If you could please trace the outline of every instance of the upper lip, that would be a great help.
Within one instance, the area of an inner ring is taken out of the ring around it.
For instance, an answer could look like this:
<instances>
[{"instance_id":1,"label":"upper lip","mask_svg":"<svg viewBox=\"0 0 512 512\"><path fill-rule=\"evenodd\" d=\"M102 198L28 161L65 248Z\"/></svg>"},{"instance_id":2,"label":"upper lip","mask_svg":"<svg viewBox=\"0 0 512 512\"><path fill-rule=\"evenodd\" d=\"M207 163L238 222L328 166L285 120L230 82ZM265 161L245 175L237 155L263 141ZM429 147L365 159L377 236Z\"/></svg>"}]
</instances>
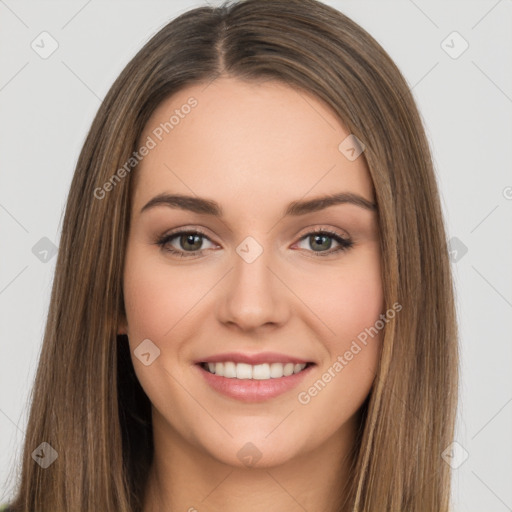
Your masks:
<instances>
[{"instance_id":1,"label":"upper lip","mask_svg":"<svg viewBox=\"0 0 512 512\"><path fill-rule=\"evenodd\" d=\"M233 352L223 353L210 356L204 358L196 361L196 363L207 363L226 362L230 361L236 363L244 363L252 365L277 362L282 363L286 363L305 364L313 361L309 361L302 358L274 352L264 352L251 354L247 353Z\"/></svg>"}]
</instances>

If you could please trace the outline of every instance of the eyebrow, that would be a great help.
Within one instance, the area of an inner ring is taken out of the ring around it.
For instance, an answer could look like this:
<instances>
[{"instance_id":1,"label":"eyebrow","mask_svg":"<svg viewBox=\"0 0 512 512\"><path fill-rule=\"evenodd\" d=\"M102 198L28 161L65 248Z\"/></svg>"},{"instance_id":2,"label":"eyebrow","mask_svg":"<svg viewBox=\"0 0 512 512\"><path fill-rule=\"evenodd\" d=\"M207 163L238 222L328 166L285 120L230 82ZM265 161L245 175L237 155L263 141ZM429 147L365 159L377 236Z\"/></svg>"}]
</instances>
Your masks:
<instances>
[{"instance_id":1,"label":"eyebrow","mask_svg":"<svg viewBox=\"0 0 512 512\"><path fill-rule=\"evenodd\" d=\"M322 196L307 200L300 200L291 202L286 208L284 212L284 216L299 216L319 211L338 204L351 204L370 211L377 211L376 204L357 194L345 192ZM189 211L200 214L211 215L217 217L223 217L224 213L222 207L215 201L203 198L178 194L173 194L163 193L156 196L143 206L140 213L158 206L165 206Z\"/></svg>"}]
</instances>

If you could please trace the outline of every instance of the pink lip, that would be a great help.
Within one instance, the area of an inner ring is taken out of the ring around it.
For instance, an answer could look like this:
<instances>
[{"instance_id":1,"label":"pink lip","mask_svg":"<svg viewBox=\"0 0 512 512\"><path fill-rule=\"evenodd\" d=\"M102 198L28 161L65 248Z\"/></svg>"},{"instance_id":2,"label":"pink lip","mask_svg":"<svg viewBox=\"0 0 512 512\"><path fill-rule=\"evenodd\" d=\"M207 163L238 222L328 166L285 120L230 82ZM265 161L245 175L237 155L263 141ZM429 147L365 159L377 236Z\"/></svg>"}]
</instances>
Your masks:
<instances>
[{"instance_id":1,"label":"pink lip","mask_svg":"<svg viewBox=\"0 0 512 512\"><path fill-rule=\"evenodd\" d=\"M214 363L219 362L227 362L229 361L237 363L246 363L252 365L277 362L283 363L305 364L313 361L308 361L303 359L294 357L279 353L271 352L265 352L254 354L246 354L235 352L219 354L195 361L195 363L210 362Z\"/></svg>"},{"instance_id":2,"label":"pink lip","mask_svg":"<svg viewBox=\"0 0 512 512\"><path fill-rule=\"evenodd\" d=\"M219 393L244 402L261 402L277 396L291 390L299 384L312 369L315 365L313 364L307 367L299 373L272 379L264 380L228 378L219 376L211 373L203 368L200 363L195 366L210 386ZM226 361L231 359L227 358L220 361Z\"/></svg>"}]
</instances>

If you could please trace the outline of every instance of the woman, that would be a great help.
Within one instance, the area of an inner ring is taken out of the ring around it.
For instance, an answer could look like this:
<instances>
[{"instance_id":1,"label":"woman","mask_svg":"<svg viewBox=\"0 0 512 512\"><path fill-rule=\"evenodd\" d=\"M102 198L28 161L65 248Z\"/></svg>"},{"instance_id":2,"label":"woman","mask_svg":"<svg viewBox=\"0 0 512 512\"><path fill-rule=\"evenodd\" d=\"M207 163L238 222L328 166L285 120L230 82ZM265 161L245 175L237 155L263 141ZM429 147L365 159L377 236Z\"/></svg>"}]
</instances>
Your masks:
<instances>
[{"instance_id":1,"label":"woman","mask_svg":"<svg viewBox=\"0 0 512 512\"><path fill-rule=\"evenodd\" d=\"M152 512L162 510L448 511L451 470L440 455L452 441L457 397L457 341L452 286L442 217L429 149L419 115L406 83L391 59L372 37L340 12L314 0L248 0L216 8L204 7L186 12L159 31L123 70L100 107L78 161L66 207L51 303L26 436L20 486L12 510L103 510Z\"/></svg>"}]
</instances>

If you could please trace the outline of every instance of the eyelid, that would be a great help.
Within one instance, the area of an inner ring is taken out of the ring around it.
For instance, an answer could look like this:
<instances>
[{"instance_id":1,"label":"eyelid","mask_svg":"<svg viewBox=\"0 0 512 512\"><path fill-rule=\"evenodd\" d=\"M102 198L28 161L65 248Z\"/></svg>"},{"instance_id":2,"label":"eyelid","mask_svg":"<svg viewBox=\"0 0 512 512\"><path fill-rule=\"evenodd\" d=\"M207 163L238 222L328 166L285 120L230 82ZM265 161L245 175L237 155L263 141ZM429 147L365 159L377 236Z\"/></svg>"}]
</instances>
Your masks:
<instances>
[{"instance_id":1,"label":"eyelid","mask_svg":"<svg viewBox=\"0 0 512 512\"><path fill-rule=\"evenodd\" d=\"M301 239L305 236L311 233L320 232L328 233L334 235L338 236L345 239L352 239L348 232L340 228L336 228L331 226L319 224L318 223L307 226L300 231L304 235L298 235Z\"/></svg>"}]
</instances>

